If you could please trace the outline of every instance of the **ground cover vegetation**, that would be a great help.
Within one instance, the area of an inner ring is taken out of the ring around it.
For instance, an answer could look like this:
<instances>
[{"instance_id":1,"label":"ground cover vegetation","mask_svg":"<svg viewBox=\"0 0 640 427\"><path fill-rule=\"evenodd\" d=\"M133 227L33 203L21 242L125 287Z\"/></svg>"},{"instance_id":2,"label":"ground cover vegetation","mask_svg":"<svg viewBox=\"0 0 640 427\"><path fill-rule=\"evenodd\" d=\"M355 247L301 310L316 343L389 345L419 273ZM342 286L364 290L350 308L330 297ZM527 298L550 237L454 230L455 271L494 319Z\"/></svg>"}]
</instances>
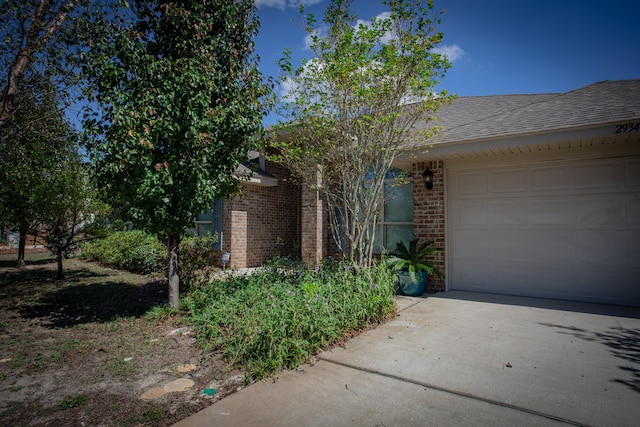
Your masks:
<instances>
[{"instance_id":1,"label":"ground cover vegetation","mask_svg":"<svg viewBox=\"0 0 640 427\"><path fill-rule=\"evenodd\" d=\"M394 311L394 288L397 280L395 274L383 264L374 264L370 269L357 271L350 262L327 260L313 270L276 264L259 273L243 276L231 276L213 280L191 291L185 298L184 305L189 311L189 321L198 329L198 341L203 347L221 350L227 359L246 369L252 377L261 378L283 368L294 368L307 360L320 350L370 325L385 321Z\"/></svg>"},{"instance_id":2,"label":"ground cover vegetation","mask_svg":"<svg viewBox=\"0 0 640 427\"><path fill-rule=\"evenodd\" d=\"M189 286L183 288L181 310L169 308L165 273L136 274L110 268L77 258L68 259L65 280L55 280L56 260L47 255L27 255L27 267L18 270L7 255L0 257L0 290L5 297L0 304L0 423L7 425L105 425L170 425L256 380L313 360L315 354L389 318L395 311L394 298L395 274L383 265L357 271L350 263L327 260L315 268L306 268L290 260L276 259L267 267L248 276L207 268L209 251L204 242L196 240L183 247L182 259L191 270L182 272ZM158 399L142 400L144 392L179 378L191 378L195 386L184 392L166 394ZM149 236L137 231L117 232L116 242L127 242L126 249L149 246ZM179 373L178 366L194 365L194 371ZM204 390L216 390L212 397L201 394ZM148 253L148 248L128 253Z\"/></svg>"}]
</instances>

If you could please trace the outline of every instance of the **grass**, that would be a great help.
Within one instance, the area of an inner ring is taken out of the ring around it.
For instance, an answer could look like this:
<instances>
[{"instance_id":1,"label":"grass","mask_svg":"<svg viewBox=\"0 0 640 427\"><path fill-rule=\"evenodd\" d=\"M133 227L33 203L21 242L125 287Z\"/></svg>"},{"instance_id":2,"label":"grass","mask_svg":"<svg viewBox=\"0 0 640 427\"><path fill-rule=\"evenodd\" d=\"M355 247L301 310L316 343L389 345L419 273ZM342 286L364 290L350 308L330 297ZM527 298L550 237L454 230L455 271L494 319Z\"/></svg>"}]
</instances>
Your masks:
<instances>
[{"instance_id":1,"label":"grass","mask_svg":"<svg viewBox=\"0 0 640 427\"><path fill-rule=\"evenodd\" d=\"M317 352L391 316L395 312L394 297L395 273L380 265L360 272L347 263L327 261L317 268L305 269L293 263L276 264L250 276L224 275L213 281L199 277L182 300L181 311L167 307L166 282L158 281L156 276L144 276L103 267L77 259L66 260L67 278L63 281L55 281L55 261L50 258L27 259L27 268L21 271L13 267L15 261L0 257L0 337L0 393L6 402L0 405L0 425L32 424L45 411L50 424L71 425L78 419L86 420L87 424L105 423L109 425L170 425L222 398L244 384L305 362ZM176 367L190 360L199 365L192 378L198 383L191 394L173 393L159 402L142 402L139 391L150 387L147 378L159 378L158 386L176 378ZM218 385L215 397L202 397L199 392L215 381ZM170 334L182 327L188 334Z\"/></svg>"},{"instance_id":2,"label":"grass","mask_svg":"<svg viewBox=\"0 0 640 427\"><path fill-rule=\"evenodd\" d=\"M83 403L85 402L86 398L84 395L77 395L67 399L61 400L58 404L59 407L64 410L72 408L79 406Z\"/></svg>"},{"instance_id":3,"label":"grass","mask_svg":"<svg viewBox=\"0 0 640 427\"><path fill-rule=\"evenodd\" d=\"M228 276L223 279L213 281L191 292L183 302L190 314L186 321L196 326L198 339L203 347L222 351L229 361L248 370L253 378L260 379L282 368L293 368L304 362L321 349L356 331L385 320L395 311L394 298L395 274L383 265L377 265L370 269L358 271L347 263L328 260L316 269L274 268L248 276Z\"/></svg>"}]
</instances>

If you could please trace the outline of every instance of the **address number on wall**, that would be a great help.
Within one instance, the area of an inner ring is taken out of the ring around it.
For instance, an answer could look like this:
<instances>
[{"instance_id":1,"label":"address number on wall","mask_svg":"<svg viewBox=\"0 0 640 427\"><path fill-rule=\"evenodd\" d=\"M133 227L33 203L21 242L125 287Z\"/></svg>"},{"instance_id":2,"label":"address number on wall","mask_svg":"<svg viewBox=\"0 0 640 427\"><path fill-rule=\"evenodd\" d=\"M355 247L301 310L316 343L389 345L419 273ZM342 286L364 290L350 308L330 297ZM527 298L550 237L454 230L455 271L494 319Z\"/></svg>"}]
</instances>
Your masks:
<instances>
[{"instance_id":1,"label":"address number on wall","mask_svg":"<svg viewBox=\"0 0 640 427\"><path fill-rule=\"evenodd\" d=\"M636 123L632 123L622 124L616 125L616 129L615 134L625 133L640 132L640 122Z\"/></svg>"}]
</instances>

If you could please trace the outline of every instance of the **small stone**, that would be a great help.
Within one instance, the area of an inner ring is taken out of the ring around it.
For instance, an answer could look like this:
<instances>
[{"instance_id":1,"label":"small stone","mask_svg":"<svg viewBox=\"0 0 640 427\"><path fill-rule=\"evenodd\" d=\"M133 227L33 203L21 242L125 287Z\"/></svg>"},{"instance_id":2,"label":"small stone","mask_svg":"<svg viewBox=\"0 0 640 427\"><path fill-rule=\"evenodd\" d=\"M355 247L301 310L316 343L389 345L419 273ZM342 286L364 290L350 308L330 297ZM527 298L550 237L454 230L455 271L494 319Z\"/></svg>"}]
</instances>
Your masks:
<instances>
[{"instance_id":1,"label":"small stone","mask_svg":"<svg viewBox=\"0 0 640 427\"><path fill-rule=\"evenodd\" d=\"M0 363L4 363L8 362L12 360L12 358L3 358L5 359L1 359L0 362Z\"/></svg>"},{"instance_id":2,"label":"small stone","mask_svg":"<svg viewBox=\"0 0 640 427\"><path fill-rule=\"evenodd\" d=\"M167 392L162 388L158 388L157 386L156 388L152 388L143 393L141 397L144 400L152 400L157 399L163 396Z\"/></svg>"},{"instance_id":3,"label":"small stone","mask_svg":"<svg viewBox=\"0 0 640 427\"><path fill-rule=\"evenodd\" d=\"M183 327L181 328L175 329L167 333L167 336L172 336L177 334L184 335L182 334L187 334L190 332L189 328Z\"/></svg>"},{"instance_id":4,"label":"small stone","mask_svg":"<svg viewBox=\"0 0 640 427\"><path fill-rule=\"evenodd\" d=\"M187 373L196 370L196 365L192 364L184 364L177 367L177 371L181 373Z\"/></svg>"},{"instance_id":5,"label":"small stone","mask_svg":"<svg viewBox=\"0 0 640 427\"><path fill-rule=\"evenodd\" d=\"M184 378L180 378L165 385L163 388L165 392L181 392L185 391L189 389L195 385L194 381Z\"/></svg>"}]
</instances>

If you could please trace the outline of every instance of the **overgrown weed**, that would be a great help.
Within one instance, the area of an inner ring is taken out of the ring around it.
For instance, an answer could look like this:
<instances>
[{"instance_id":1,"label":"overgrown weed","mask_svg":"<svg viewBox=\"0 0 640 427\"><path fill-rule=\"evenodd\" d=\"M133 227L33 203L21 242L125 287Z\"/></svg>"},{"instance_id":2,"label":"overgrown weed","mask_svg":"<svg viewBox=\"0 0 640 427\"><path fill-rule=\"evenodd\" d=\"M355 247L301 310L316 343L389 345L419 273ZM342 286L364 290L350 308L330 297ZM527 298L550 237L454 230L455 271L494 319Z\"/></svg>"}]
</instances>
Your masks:
<instances>
[{"instance_id":1,"label":"overgrown weed","mask_svg":"<svg viewBox=\"0 0 640 427\"><path fill-rule=\"evenodd\" d=\"M384 320L395 311L394 298L395 274L383 265L377 264L370 268L356 270L350 263L328 260L314 269L297 269L274 265L260 272L243 276L228 275L193 290L183 301L189 312L188 322L196 326L198 341L204 348L220 350L234 365L247 368L253 378L262 378L281 368L292 368L302 364L321 349L353 332Z\"/></svg>"}]
</instances>

